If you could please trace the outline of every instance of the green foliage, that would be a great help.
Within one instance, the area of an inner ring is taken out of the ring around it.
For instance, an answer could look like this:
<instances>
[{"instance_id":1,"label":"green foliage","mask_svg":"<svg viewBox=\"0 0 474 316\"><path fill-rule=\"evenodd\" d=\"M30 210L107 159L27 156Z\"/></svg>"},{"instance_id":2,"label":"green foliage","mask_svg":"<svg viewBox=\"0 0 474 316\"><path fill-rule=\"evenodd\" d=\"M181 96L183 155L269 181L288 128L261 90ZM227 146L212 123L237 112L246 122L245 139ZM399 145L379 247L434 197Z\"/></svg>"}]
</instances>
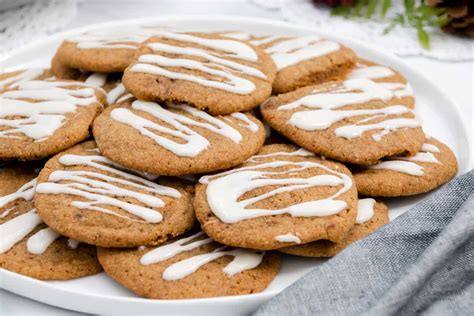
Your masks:
<instances>
[{"instance_id":1,"label":"green foliage","mask_svg":"<svg viewBox=\"0 0 474 316\"><path fill-rule=\"evenodd\" d=\"M430 37L427 28L432 27L440 27L446 24L448 20L446 12L444 8L440 8L429 6L424 4L423 0L403 0L405 10L404 14L398 14L391 18L388 27L384 30L384 34L388 33L398 26L407 26L415 28L417 32L419 42L422 47L426 49L430 49ZM338 6L332 9L331 15L341 16L348 18L356 17L370 19L375 17L377 12L383 20L392 5L392 0L356 0L353 6Z\"/></svg>"}]
</instances>

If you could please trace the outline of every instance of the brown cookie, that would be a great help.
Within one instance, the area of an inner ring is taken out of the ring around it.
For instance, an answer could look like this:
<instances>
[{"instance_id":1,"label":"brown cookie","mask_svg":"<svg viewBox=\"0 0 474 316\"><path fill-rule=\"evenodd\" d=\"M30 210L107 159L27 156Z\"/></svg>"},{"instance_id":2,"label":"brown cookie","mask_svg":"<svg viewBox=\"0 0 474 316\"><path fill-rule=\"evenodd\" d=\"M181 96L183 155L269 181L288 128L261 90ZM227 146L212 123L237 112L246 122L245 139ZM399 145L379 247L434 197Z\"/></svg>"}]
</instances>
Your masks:
<instances>
[{"instance_id":1,"label":"brown cookie","mask_svg":"<svg viewBox=\"0 0 474 316\"><path fill-rule=\"evenodd\" d=\"M369 235L382 226L389 222L388 209L384 203L380 202L376 202L372 199L359 200L358 207L358 217L354 226L347 235L341 242L333 242L326 240L321 240L302 245L296 245L278 249L284 253L298 256L311 257L332 257L334 256L351 244Z\"/></svg>"},{"instance_id":2,"label":"brown cookie","mask_svg":"<svg viewBox=\"0 0 474 316\"><path fill-rule=\"evenodd\" d=\"M0 185L1 189L0 204L0 225L1 229L0 250L0 267L15 272L38 279L47 280L68 280L98 273L101 269L96 256L96 247L78 243L61 236L43 224L34 207L33 199L35 194L36 173L16 168L0 169Z\"/></svg>"},{"instance_id":3,"label":"brown cookie","mask_svg":"<svg viewBox=\"0 0 474 316\"><path fill-rule=\"evenodd\" d=\"M36 80L21 83L17 88L0 93L0 99L2 110L0 114L0 160L35 160L47 157L68 148L85 139L89 136L89 128L93 120L102 109L105 102L105 97L101 89L94 88L81 82L73 81Z\"/></svg>"},{"instance_id":4,"label":"brown cookie","mask_svg":"<svg viewBox=\"0 0 474 316\"><path fill-rule=\"evenodd\" d=\"M196 188L196 196L194 202L196 216L206 234L215 240L226 245L254 249L277 249L288 245L285 240L288 234L296 235L304 243L322 239L338 242L342 240L355 223L357 196L355 184L348 169L340 163L318 158L308 151L289 145L266 145L254 156L238 167L219 174L202 177Z\"/></svg>"},{"instance_id":5,"label":"brown cookie","mask_svg":"<svg viewBox=\"0 0 474 316\"><path fill-rule=\"evenodd\" d=\"M255 37L249 42L262 48L271 56L277 67L277 73L273 87L273 93L277 94L289 92L298 88L321 83L332 80L343 78L353 67L355 63L356 57L355 53L349 48L335 41L322 38L317 35L309 35L305 36L273 36Z\"/></svg>"},{"instance_id":6,"label":"brown cookie","mask_svg":"<svg viewBox=\"0 0 474 316\"><path fill-rule=\"evenodd\" d=\"M57 50L56 57L59 62L66 67L74 69L79 69L92 72L122 72L131 62L138 46L145 40L153 34L155 28L143 26L128 26L125 28L112 28L96 30L87 33L74 36L66 39Z\"/></svg>"},{"instance_id":7,"label":"brown cookie","mask_svg":"<svg viewBox=\"0 0 474 316\"><path fill-rule=\"evenodd\" d=\"M156 36L149 39L140 47L135 60L125 71L123 78L124 85L133 95L142 100L157 101L185 102L197 108L206 110L215 115L249 110L258 105L270 96L276 70L271 58L261 49L244 42L208 33L186 33L158 32Z\"/></svg>"},{"instance_id":8,"label":"brown cookie","mask_svg":"<svg viewBox=\"0 0 474 316\"><path fill-rule=\"evenodd\" d=\"M213 241L201 232L187 237L181 237L158 247L141 247L133 249L111 249L99 248L98 253L100 262L108 275L127 288L141 296L158 299L184 299L249 294L263 291L274 278L278 272L280 265L280 259L278 253L265 253L254 250L236 249L230 249Z\"/></svg>"},{"instance_id":9,"label":"brown cookie","mask_svg":"<svg viewBox=\"0 0 474 316\"><path fill-rule=\"evenodd\" d=\"M355 170L354 175L359 193L368 196L384 196L391 197L413 195L430 191L447 182L456 175L458 168L456 158L448 146L433 138L427 138L422 148L415 156L409 157L393 157L375 165Z\"/></svg>"},{"instance_id":10,"label":"brown cookie","mask_svg":"<svg viewBox=\"0 0 474 316\"><path fill-rule=\"evenodd\" d=\"M43 79L51 77L51 71L47 69L39 68L31 68L10 72L0 73L0 92L10 89L14 89L18 87L21 83L26 81Z\"/></svg>"},{"instance_id":11,"label":"brown cookie","mask_svg":"<svg viewBox=\"0 0 474 316\"><path fill-rule=\"evenodd\" d=\"M193 187L175 179L160 179L159 184L155 181L157 177L133 171L119 165L101 155L93 141L83 143L57 155L48 161L39 176L35 204L41 217L51 227L64 235L86 243L107 247L130 247L140 245L157 245L192 228L195 222L191 199Z\"/></svg>"},{"instance_id":12,"label":"brown cookie","mask_svg":"<svg viewBox=\"0 0 474 316\"><path fill-rule=\"evenodd\" d=\"M156 103L136 100L132 102L127 101L108 108L95 121L93 127L94 136L101 151L104 155L117 162L128 167L156 174L174 176L209 172L232 167L241 163L260 149L265 139L265 132L261 123L250 114L236 113L219 117L213 117L205 112L184 104L163 106Z\"/></svg>"},{"instance_id":13,"label":"brown cookie","mask_svg":"<svg viewBox=\"0 0 474 316\"><path fill-rule=\"evenodd\" d=\"M294 142L306 149L316 153L339 161L363 165L376 164L382 157L397 155L414 155L421 147L425 137L421 128L421 123L417 120L413 111L409 108L409 104L403 105L404 100L399 97L404 90L400 87L386 86L367 79L351 79L302 88L292 92L271 98L262 108L262 113L266 121L276 130Z\"/></svg>"},{"instance_id":14,"label":"brown cookie","mask_svg":"<svg viewBox=\"0 0 474 316\"><path fill-rule=\"evenodd\" d=\"M346 79L369 79L375 82L381 83L387 87L399 88L399 91L404 92L400 95L401 103L402 104L413 109L415 105L415 98L411 86L403 75L394 69L387 66L381 65L371 61L360 58L357 59L356 65L347 75Z\"/></svg>"}]
</instances>

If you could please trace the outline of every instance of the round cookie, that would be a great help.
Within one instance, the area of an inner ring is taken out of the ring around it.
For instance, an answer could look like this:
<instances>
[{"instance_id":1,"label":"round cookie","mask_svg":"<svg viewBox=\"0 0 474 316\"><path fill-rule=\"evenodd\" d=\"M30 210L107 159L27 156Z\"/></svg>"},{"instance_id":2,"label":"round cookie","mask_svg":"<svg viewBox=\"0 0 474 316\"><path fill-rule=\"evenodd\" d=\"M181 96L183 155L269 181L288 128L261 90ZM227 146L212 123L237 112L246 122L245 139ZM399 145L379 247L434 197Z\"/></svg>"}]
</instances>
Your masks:
<instances>
[{"instance_id":1,"label":"round cookie","mask_svg":"<svg viewBox=\"0 0 474 316\"><path fill-rule=\"evenodd\" d=\"M0 185L1 189L0 202L0 229L2 238L0 240L0 267L11 271L42 280L68 280L98 273L101 269L96 257L96 247L84 244L62 237L44 224L34 208L33 198L35 194L36 174L30 170L25 171L18 168L7 168L0 170Z\"/></svg>"},{"instance_id":2,"label":"round cookie","mask_svg":"<svg viewBox=\"0 0 474 316\"><path fill-rule=\"evenodd\" d=\"M93 127L94 136L101 151L105 156L125 166L151 173L170 176L183 175L210 172L235 166L241 163L260 149L265 139L265 132L262 124L250 114L236 113L219 117L213 117L205 112L184 104L170 104L166 107L156 103L136 100L131 102L127 101L107 108L95 121Z\"/></svg>"},{"instance_id":3,"label":"round cookie","mask_svg":"<svg viewBox=\"0 0 474 316\"><path fill-rule=\"evenodd\" d=\"M19 70L10 72L0 73L0 92L10 89L14 89L18 87L22 82L33 80L43 79L51 77L51 71L47 69L39 68L30 68L28 69Z\"/></svg>"},{"instance_id":4,"label":"round cookie","mask_svg":"<svg viewBox=\"0 0 474 316\"><path fill-rule=\"evenodd\" d=\"M55 58L63 65L68 68L79 69L92 72L122 72L132 61L138 46L149 37L153 35L155 28L143 26L128 26L125 28L112 28L96 30L87 33L74 36L65 40L58 49Z\"/></svg>"},{"instance_id":5,"label":"round cookie","mask_svg":"<svg viewBox=\"0 0 474 316\"><path fill-rule=\"evenodd\" d=\"M355 63L356 57L355 53L349 48L335 41L331 40L325 39L317 35L308 35L306 36L273 36L255 37L249 42L262 48L271 56L277 68L277 74L273 86L273 93L277 94L290 92L298 88L343 78L353 67Z\"/></svg>"},{"instance_id":6,"label":"round cookie","mask_svg":"<svg viewBox=\"0 0 474 316\"><path fill-rule=\"evenodd\" d=\"M191 202L193 187L175 179L160 179L159 184L154 181L158 177L139 173L121 166L100 155L95 143L91 141L76 146L57 155L48 161L38 177L37 193L35 203L38 213L49 226L64 235L79 241L104 247L129 247L141 245L156 245L183 233L193 227L195 220Z\"/></svg>"},{"instance_id":7,"label":"round cookie","mask_svg":"<svg viewBox=\"0 0 474 316\"><path fill-rule=\"evenodd\" d=\"M141 45L134 61L124 72L123 81L126 88L136 97L141 100L158 101L185 102L199 109L206 110L215 115L249 110L258 105L270 96L276 70L271 58L261 49L245 42L223 37L216 34L204 33L177 33L161 31Z\"/></svg>"},{"instance_id":8,"label":"round cookie","mask_svg":"<svg viewBox=\"0 0 474 316\"><path fill-rule=\"evenodd\" d=\"M159 247L141 247L133 249L111 249L99 248L98 252L99 260L107 274L127 288L141 296L157 299L185 299L250 294L263 291L279 272L280 260L278 253L267 253L255 250L237 249L230 249L213 241L201 232L190 236L180 237Z\"/></svg>"},{"instance_id":9,"label":"round cookie","mask_svg":"<svg viewBox=\"0 0 474 316\"><path fill-rule=\"evenodd\" d=\"M81 82L73 81L39 80L21 82L14 90L10 90L0 93L1 110L0 115L0 160L37 160L52 155L70 147L83 140L89 136L89 128L93 120L103 108L102 104L106 102L105 97L101 89L94 88Z\"/></svg>"},{"instance_id":10,"label":"round cookie","mask_svg":"<svg viewBox=\"0 0 474 316\"><path fill-rule=\"evenodd\" d=\"M366 237L382 226L389 222L388 209L386 205L381 202L377 202L373 199L367 198L358 201L358 215L354 226L343 240L337 243L325 240L321 240L302 245L296 245L282 248L277 250L284 253L298 256L311 257L332 257L334 256L351 244ZM295 240L289 240L289 242L295 242Z\"/></svg>"},{"instance_id":11,"label":"round cookie","mask_svg":"<svg viewBox=\"0 0 474 316\"><path fill-rule=\"evenodd\" d=\"M413 109L415 105L415 98L411 87L405 77L397 71L387 66L381 65L371 61L360 58L358 58L355 66L347 75L346 79L368 79L391 88L397 88L403 92L400 98L402 104Z\"/></svg>"},{"instance_id":12,"label":"round cookie","mask_svg":"<svg viewBox=\"0 0 474 316\"><path fill-rule=\"evenodd\" d=\"M343 81L332 82L321 85L302 88L292 92L271 98L262 108L262 114L267 122L275 129L289 139L306 149L316 153L339 161L362 165L369 165L377 163L382 157L397 155L414 155L421 147L425 137L421 127L421 122L416 119L415 114L400 96L412 93L405 88L388 86L366 79L351 79Z\"/></svg>"},{"instance_id":13,"label":"round cookie","mask_svg":"<svg viewBox=\"0 0 474 316\"><path fill-rule=\"evenodd\" d=\"M196 188L196 196L194 202L196 216L206 234L215 240L226 245L238 247L268 250L288 246L284 236L291 234L298 236L302 243L323 239L338 242L342 240L354 224L356 216L357 191L348 168L339 163L318 158L308 151L289 145L274 144L263 147L261 151L237 168L218 174L202 177Z\"/></svg>"},{"instance_id":14,"label":"round cookie","mask_svg":"<svg viewBox=\"0 0 474 316\"><path fill-rule=\"evenodd\" d=\"M447 182L455 176L458 170L456 158L448 146L433 138L427 138L420 152L413 156L409 157L392 157L378 164L355 170L354 175L358 190L360 194L368 196L383 196L392 197L413 195L430 191Z\"/></svg>"}]
</instances>

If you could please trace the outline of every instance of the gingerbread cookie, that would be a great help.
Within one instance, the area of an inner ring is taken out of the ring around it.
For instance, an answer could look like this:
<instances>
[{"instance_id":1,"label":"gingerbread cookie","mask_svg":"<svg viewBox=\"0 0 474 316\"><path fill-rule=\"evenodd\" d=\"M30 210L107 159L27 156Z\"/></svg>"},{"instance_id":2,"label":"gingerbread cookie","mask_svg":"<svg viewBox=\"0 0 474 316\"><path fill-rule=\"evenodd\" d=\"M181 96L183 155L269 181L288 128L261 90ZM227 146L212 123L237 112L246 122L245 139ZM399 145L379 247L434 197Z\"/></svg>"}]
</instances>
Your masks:
<instances>
[{"instance_id":1,"label":"gingerbread cookie","mask_svg":"<svg viewBox=\"0 0 474 316\"><path fill-rule=\"evenodd\" d=\"M349 72L346 79L369 79L375 82L378 82L394 91L396 93L400 94L401 103L413 109L415 104L415 100L411 86L403 76L397 71L387 66L381 65L371 61L360 58L358 58L354 69Z\"/></svg>"},{"instance_id":2,"label":"gingerbread cookie","mask_svg":"<svg viewBox=\"0 0 474 316\"><path fill-rule=\"evenodd\" d=\"M261 123L250 114L236 113L219 117L213 117L205 112L184 104L170 104L163 106L157 103L136 100L132 102L127 101L108 108L95 121L93 127L94 136L101 151L104 155L117 162L128 167L156 174L172 176L209 172L232 167L239 164L258 151L263 144L265 137L265 132Z\"/></svg>"},{"instance_id":3,"label":"gingerbread cookie","mask_svg":"<svg viewBox=\"0 0 474 316\"><path fill-rule=\"evenodd\" d=\"M278 254L244 249L233 249L220 245L200 232L189 236L180 237L159 247L141 247L133 249L109 249L99 248L98 253L100 262L108 275L127 288L141 296L158 299L184 299L249 294L263 291L278 273L280 262Z\"/></svg>"},{"instance_id":4,"label":"gingerbread cookie","mask_svg":"<svg viewBox=\"0 0 474 316\"><path fill-rule=\"evenodd\" d=\"M266 250L280 248L288 245L283 236L290 234L297 236L302 243L325 239L337 242L341 241L354 224L356 215L357 191L348 168L339 163L318 158L308 151L289 145L274 144L263 147L259 153L248 160L241 166L222 173L202 177L196 189L194 204L197 218L206 234L218 242L231 246Z\"/></svg>"},{"instance_id":5,"label":"gingerbread cookie","mask_svg":"<svg viewBox=\"0 0 474 316\"><path fill-rule=\"evenodd\" d=\"M433 138L428 138L423 145L421 151L415 155L410 157L392 157L378 164L364 168L355 171L354 176L358 190L362 194L368 196L387 196L391 197L413 195L430 191L447 182L455 176L457 172L457 161L452 151L444 144Z\"/></svg>"},{"instance_id":6,"label":"gingerbread cookie","mask_svg":"<svg viewBox=\"0 0 474 316\"><path fill-rule=\"evenodd\" d=\"M89 128L93 120L102 109L105 102L105 97L101 90L77 81L35 80L20 83L14 90L10 90L0 93L1 110L0 115L0 160L37 160L54 154L68 148L89 136Z\"/></svg>"},{"instance_id":7,"label":"gingerbread cookie","mask_svg":"<svg viewBox=\"0 0 474 316\"><path fill-rule=\"evenodd\" d=\"M223 37L215 34L197 33L177 33L162 31L146 41L140 48L135 60L126 70L123 77L124 86L138 99L152 101L171 101L184 102L194 106L199 109L207 110L215 115L249 110L258 105L270 96L276 70L271 58L261 49L253 46L245 42Z\"/></svg>"},{"instance_id":8,"label":"gingerbread cookie","mask_svg":"<svg viewBox=\"0 0 474 316\"><path fill-rule=\"evenodd\" d=\"M130 247L140 245L156 245L183 233L191 228L195 222L191 199L193 187L179 180L165 179L159 180L160 185L155 181L157 177L139 173L121 166L111 161L100 154L94 142L90 141L76 146L57 155L48 161L38 177L37 193L35 203L39 214L50 227L62 234L80 241L104 247Z\"/></svg>"},{"instance_id":9,"label":"gingerbread cookie","mask_svg":"<svg viewBox=\"0 0 474 316\"><path fill-rule=\"evenodd\" d=\"M317 35L308 35L306 36L267 36L254 38L249 42L260 47L261 47L271 56L277 67L277 73L273 87L273 92L277 94L289 92L301 87L317 84L336 79L342 78L353 68L356 58L355 53L349 48L335 41L331 40L325 39Z\"/></svg>"},{"instance_id":10,"label":"gingerbread cookie","mask_svg":"<svg viewBox=\"0 0 474 316\"><path fill-rule=\"evenodd\" d=\"M366 79L352 79L302 88L292 92L271 98L262 108L262 113L266 121L276 130L294 142L308 150L339 161L363 165L376 164L382 157L397 155L414 155L421 147L425 137L421 128L421 122L417 120L414 113L408 106L403 104L402 96L411 92L404 88L396 86L389 86Z\"/></svg>"},{"instance_id":11,"label":"gingerbread cookie","mask_svg":"<svg viewBox=\"0 0 474 316\"><path fill-rule=\"evenodd\" d=\"M343 240L337 243L326 240L321 240L302 245L291 246L279 249L283 253L307 257L332 257L334 256L351 244L369 235L382 226L389 222L388 209L384 203L375 201L374 199L368 198L358 200L358 211L356 223ZM299 239L296 237L295 239L288 238L288 243L299 243Z\"/></svg>"},{"instance_id":12,"label":"gingerbread cookie","mask_svg":"<svg viewBox=\"0 0 474 316\"><path fill-rule=\"evenodd\" d=\"M97 30L67 38L58 49L56 53L57 60L63 65L69 68L75 69L79 69L92 72L122 72L132 61L135 53L139 45L149 37L153 35L156 28L144 26L128 26L125 28L112 28Z\"/></svg>"},{"instance_id":13,"label":"gingerbread cookie","mask_svg":"<svg viewBox=\"0 0 474 316\"><path fill-rule=\"evenodd\" d=\"M96 247L80 243L61 236L43 223L34 207L33 199L35 194L36 176L34 172L22 170L15 168L0 169L0 185L1 189L0 204L0 261L0 267L15 272L38 279L47 280L68 280L98 273L101 269L96 256Z\"/></svg>"},{"instance_id":14,"label":"gingerbread cookie","mask_svg":"<svg viewBox=\"0 0 474 316\"><path fill-rule=\"evenodd\" d=\"M28 81L48 78L52 75L50 70L41 68L31 68L27 69L3 73L0 73L0 93L5 90L17 88L22 82Z\"/></svg>"}]
</instances>

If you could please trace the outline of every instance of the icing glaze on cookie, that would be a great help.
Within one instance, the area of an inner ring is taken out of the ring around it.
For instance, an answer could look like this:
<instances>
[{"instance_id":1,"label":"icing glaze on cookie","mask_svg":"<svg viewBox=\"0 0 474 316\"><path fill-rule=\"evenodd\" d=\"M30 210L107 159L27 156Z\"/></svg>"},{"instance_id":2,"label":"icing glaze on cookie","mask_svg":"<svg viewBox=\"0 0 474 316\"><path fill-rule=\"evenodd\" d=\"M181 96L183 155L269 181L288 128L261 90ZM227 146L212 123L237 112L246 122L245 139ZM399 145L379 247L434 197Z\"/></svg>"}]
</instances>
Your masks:
<instances>
[{"instance_id":1,"label":"icing glaze on cookie","mask_svg":"<svg viewBox=\"0 0 474 316\"><path fill-rule=\"evenodd\" d=\"M56 170L49 175L48 182L39 183L36 192L50 194L67 194L84 198L89 201L72 201L70 205L77 208L100 212L132 220L129 216L119 214L107 208L97 205L105 205L117 207L140 218L145 222L156 223L163 221L161 213L153 208L160 208L165 206L164 200L154 194L178 198L182 195L175 189L157 184L140 176L133 174L131 170L121 166L100 155L81 155L65 154L58 159L63 166L87 166L96 169L96 171L82 170ZM126 198L134 198L147 206L141 206L119 199L119 197ZM147 191L143 194L137 190ZM113 174L108 176L105 172Z\"/></svg>"},{"instance_id":2,"label":"icing glaze on cookie","mask_svg":"<svg viewBox=\"0 0 474 316\"><path fill-rule=\"evenodd\" d=\"M369 117L359 120L356 124L352 124L339 127L334 130L337 137L351 138L360 137L364 132L372 130L383 130L375 134L371 137L376 141L380 141L383 136L391 132L401 128L414 128L418 127L422 124L414 118L395 118L387 119L377 123L362 124L377 118L385 117L391 115L398 115L415 112L403 105L391 105L383 108L375 109L360 109L350 110L338 109L345 106L364 103L375 100L387 101L395 98L399 98L410 94L405 85L394 83L379 83L366 79L350 79L338 84L332 84L330 92L315 90L310 94L290 103L279 106L277 110L291 110L302 107L311 110L300 111L293 113L287 123L299 128L308 131L323 130L328 128L335 123L345 119L364 115Z\"/></svg>"},{"instance_id":3,"label":"icing glaze on cookie","mask_svg":"<svg viewBox=\"0 0 474 316\"><path fill-rule=\"evenodd\" d=\"M78 82L44 81L28 81L19 83L17 90L11 90L0 94L0 126L8 127L10 129L0 131L0 138L21 138L17 134L22 134L37 141L42 141L53 135L55 131L61 127L67 120L66 114L75 113L78 107L88 106L98 102L96 95L96 90L88 85ZM23 99L30 99L37 100L37 102L28 101ZM71 87L82 87L78 89L68 89ZM8 117L18 117L11 119Z\"/></svg>"},{"instance_id":4,"label":"icing glaze on cookie","mask_svg":"<svg viewBox=\"0 0 474 316\"><path fill-rule=\"evenodd\" d=\"M373 218L374 212L374 207L376 202L374 199L370 198L366 198L364 199L359 199L358 202L358 210L356 220L356 224L362 224Z\"/></svg>"},{"instance_id":5,"label":"icing glaze on cookie","mask_svg":"<svg viewBox=\"0 0 474 316\"><path fill-rule=\"evenodd\" d=\"M0 241L0 253L4 253L10 249L28 235L39 225L44 223L38 215L36 209L32 208L31 210L15 217L0 225L0 235L2 237ZM51 229L49 228L45 228L28 237L27 244L27 252L34 254L43 254L47 249L60 235ZM1 208L12 202L22 199L26 201L32 201L35 194L36 178L21 186L15 193L0 197L0 208ZM16 209L15 205L14 207L2 212L2 218L6 216Z\"/></svg>"},{"instance_id":6,"label":"icing glaze on cookie","mask_svg":"<svg viewBox=\"0 0 474 316\"><path fill-rule=\"evenodd\" d=\"M378 170L376 169L390 170L399 172L415 176L422 176L424 173L423 166L416 162L428 163L432 163L441 164L441 162L437 159L433 153L439 153L440 151L438 147L432 144L425 143L420 151L415 156L409 157L393 157L388 160L372 166L367 167L370 169Z\"/></svg>"},{"instance_id":7,"label":"icing glaze on cookie","mask_svg":"<svg viewBox=\"0 0 474 316\"><path fill-rule=\"evenodd\" d=\"M244 220L264 216L287 214L297 217L328 216L336 214L347 208L347 202L335 199L352 188L352 180L348 175L333 170L319 163L312 161L296 161L276 160L268 162L257 162L258 156L254 156L250 162L255 162L255 165L238 168L214 175L201 177L200 183L207 184L206 193L208 203L212 212L224 223L234 223ZM271 210L251 208L249 206L257 202L284 192L288 192L317 186L342 187L334 194L324 199L302 202L284 208ZM279 187L259 196L243 200L240 199L245 193L266 186L279 186ZM317 168L329 173L305 178L295 178L293 173L312 168ZM288 152L282 152L271 156L289 156ZM271 178L272 175L280 176L288 175L284 178ZM277 170L283 167L287 169L283 171Z\"/></svg>"},{"instance_id":8,"label":"icing glaze on cookie","mask_svg":"<svg viewBox=\"0 0 474 316\"><path fill-rule=\"evenodd\" d=\"M274 239L280 242L289 242L298 244L302 242L301 241L300 238L299 238L295 235L291 233L287 233L289 234L277 235Z\"/></svg>"},{"instance_id":9,"label":"icing glaze on cookie","mask_svg":"<svg viewBox=\"0 0 474 316\"><path fill-rule=\"evenodd\" d=\"M310 152L305 149L301 148L297 149L297 150L289 152L276 152L268 154L255 155L251 157L246 161L249 162L258 162L259 159L263 158L281 156L301 156L303 157L314 156L314 153Z\"/></svg>"},{"instance_id":10,"label":"icing glaze on cookie","mask_svg":"<svg viewBox=\"0 0 474 316\"><path fill-rule=\"evenodd\" d=\"M23 70L18 73L18 74L11 76L8 77L4 79L0 80L0 90L8 88L17 88L20 83L36 79L41 75L44 73L44 69L40 68L31 68L29 69Z\"/></svg>"},{"instance_id":11,"label":"icing glaze on cookie","mask_svg":"<svg viewBox=\"0 0 474 316\"><path fill-rule=\"evenodd\" d=\"M107 81L107 77L109 76L105 73L93 73L87 77L85 81L85 83L91 86L98 87L103 87Z\"/></svg>"},{"instance_id":12,"label":"icing glaze on cookie","mask_svg":"<svg viewBox=\"0 0 474 316\"><path fill-rule=\"evenodd\" d=\"M153 35L155 28L141 27L136 26L132 27L129 26L125 28L116 28L96 30L68 38L67 41L76 43L76 47L82 49L131 49L135 50L139 45L149 37Z\"/></svg>"},{"instance_id":13,"label":"icing glaze on cookie","mask_svg":"<svg viewBox=\"0 0 474 316\"><path fill-rule=\"evenodd\" d=\"M125 108L119 108L112 110L110 115L114 120L131 126L136 129L143 135L152 139L161 146L179 156L194 157L198 155L203 151L210 146L209 141L202 135L192 129L192 127L204 128L211 132L218 134L233 141L236 145L242 141L242 134L234 128L226 123L222 118L212 116L203 111L194 108L184 104L168 104L168 110L156 103L140 101L137 100L132 102L132 108L135 110L143 111L172 126L172 128L151 121ZM248 120L246 116L241 113L231 116L233 122L244 126L253 131L255 130L254 123ZM176 142L152 131L178 138L183 142ZM197 119L193 119L171 110L180 110L190 114Z\"/></svg>"},{"instance_id":14,"label":"icing glaze on cookie","mask_svg":"<svg viewBox=\"0 0 474 316\"><path fill-rule=\"evenodd\" d=\"M261 79L267 79L266 75L256 68L235 61L240 60L254 62L258 61L258 55L252 47L244 43L229 39L213 39L205 38L194 35L161 31L155 33L156 36L181 42L196 44L205 48L185 47L156 42L147 43L147 47L152 50L153 54L144 54L138 57L138 62L131 67L129 71L164 76L173 79L190 81L205 86L219 89L238 94L249 94L255 91L256 87L252 81L242 76L242 74ZM171 70L167 67L181 68L195 70L206 74L206 76L201 76L180 71ZM184 56L197 57L207 62L198 61ZM173 54L181 57L168 57L163 54ZM226 58L233 58L232 61Z\"/></svg>"},{"instance_id":15,"label":"icing glaze on cookie","mask_svg":"<svg viewBox=\"0 0 474 316\"><path fill-rule=\"evenodd\" d=\"M379 65L369 66L364 64L358 63L353 71L349 74L348 79L378 79L390 77L396 74L394 71L388 67Z\"/></svg>"},{"instance_id":16,"label":"icing glaze on cookie","mask_svg":"<svg viewBox=\"0 0 474 316\"><path fill-rule=\"evenodd\" d=\"M172 264L165 269L162 276L164 280L173 281L181 279L193 273L206 264L225 256L234 256L233 260L223 268L223 272L230 276L232 276L243 271L255 268L260 264L265 252L243 249L225 250L226 246L218 248L211 252L190 257L179 261ZM198 239L205 236L203 232L198 233L178 240L174 242L154 249L140 258L140 263L144 265L149 265L169 259L179 254L213 242L211 238Z\"/></svg>"},{"instance_id":17,"label":"icing glaze on cookie","mask_svg":"<svg viewBox=\"0 0 474 316\"><path fill-rule=\"evenodd\" d=\"M109 105L113 104L117 102L122 98L125 97L126 90L124 85L121 83L120 83L116 85L116 87L109 91L107 95L107 102Z\"/></svg>"},{"instance_id":18,"label":"icing glaze on cookie","mask_svg":"<svg viewBox=\"0 0 474 316\"><path fill-rule=\"evenodd\" d=\"M303 61L319 57L337 51L341 48L341 45L337 42L324 39L316 35L310 35L306 36L294 37L274 36L266 37L256 40L252 40L251 43L255 45L273 44L266 47L265 50L271 56L277 67L278 71Z\"/></svg>"}]
</instances>

